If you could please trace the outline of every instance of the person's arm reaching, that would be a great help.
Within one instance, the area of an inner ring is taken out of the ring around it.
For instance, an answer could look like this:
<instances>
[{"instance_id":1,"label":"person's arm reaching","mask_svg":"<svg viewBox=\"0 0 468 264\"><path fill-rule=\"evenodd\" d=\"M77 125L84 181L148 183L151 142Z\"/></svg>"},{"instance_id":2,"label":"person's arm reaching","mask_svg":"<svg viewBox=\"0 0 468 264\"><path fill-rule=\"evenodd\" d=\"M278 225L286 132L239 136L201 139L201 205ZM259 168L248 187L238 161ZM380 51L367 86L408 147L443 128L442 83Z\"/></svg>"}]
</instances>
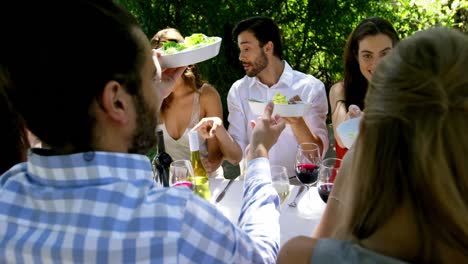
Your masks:
<instances>
[{"instance_id":1,"label":"person's arm reaching","mask_svg":"<svg viewBox=\"0 0 468 264\"><path fill-rule=\"evenodd\" d=\"M204 118L207 117L222 118L223 114L222 105L221 100L219 94L214 87L207 83L205 83L202 88L203 88L200 97L200 117ZM206 170L210 173L217 170L222 164L224 155L222 147L223 142L219 140L215 137L205 137L207 146L207 152L208 154L206 158L203 158L203 162Z\"/></svg>"},{"instance_id":2,"label":"person's arm reaching","mask_svg":"<svg viewBox=\"0 0 468 264\"><path fill-rule=\"evenodd\" d=\"M350 105L348 110L346 110L345 97L345 93L343 85L343 82L339 82L332 86L330 90L329 96L331 111L331 116L333 128L334 137L339 146L343 148L344 146L341 139L336 131L337 127L343 122L351 118L359 117L362 113L360 109L357 105Z\"/></svg>"},{"instance_id":3,"label":"person's arm reaching","mask_svg":"<svg viewBox=\"0 0 468 264\"><path fill-rule=\"evenodd\" d=\"M158 59L162 54L153 49L152 51L153 59L155 65L156 71L156 77L154 81L154 84L157 89L159 97L159 102L158 109L160 109L164 98L165 98L171 93L174 88L175 83L178 78L182 75L186 68L186 66L182 67L166 69L162 69L159 63Z\"/></svg>"},{"instance_id":4,"label":"person's arm reaching","mask_svg":"<svg viewBox=\"0 0 468 264\"><path fill-rule=\"evenodd\" d=\"M318 80L310 84L311 89L309 94L304 96L304 98L295 98L295 100L300 99L310 104L310 108L308 108L302 117L287 118L286 121L290 125L298 143L312 142L317 144L320 148L323 156L327 152L329 144L328 137L328 132L326 123L328 108L328 104L324 84Z\"/></svg>"},{"instance_id":5,"label":"person's arm reaching","mask_svg":"<svg viewBox=\"0 0 468 264\"><path fill-rule=\"evenodd\" d=\"M264 263L275 263L279 247L280 238L279 234L280 230L279 223L279 198L271 182L270 165L268 161L268 152L276 142L279 136L285 127L285 123L284 119L276 117L271 117L274 105L270 101L265 108L264 114L255 122L251 123L253 130L250 143L246 151L247 168L245 182L243 201L239 218L239 226L253 238L256 246L260 252L264 252ZM257 166L259 162L262 162L261 167ZM269 238L264 235L269 233Z\"/></svg>"},{"instance_id":6,"label":"person's arm reaching","mask_svg":"<svg viewBox=\"0 0 468 264\"><path fill-rule=\"evenodd\" d=\"M205 117L191 130L197 130L202 137L207 139L216 138L218 142L220 148L224 159L228 161L234 165L238 164L242 158L242 151L239 145L232 137L228 132L223 125L223 121L218 117Z\"/></svg>"},{"instance_id":7,"label":"person's arm reaching","mask_svg":"<svg viewBox=\"0 0 468 264\"><path fill-rule=\"evenodd\" d=\"M345 155L341 164L341 167L335 180L333 188L329 196L328 202L319 223L315 229L312 235L315 238L322 238L331 237L336 231L336 229L339 225L339 220L343 218L341 214L343 209L342 207L346 201L346 196L345 192L349 186L348 182L349 178L348 174L351 169L354 150L352 147Z\"/></svg>"},{"instance_id":8,"label":"person's arm reaching","mask_svg":"<svg viewBox=\"0 0 468 264\"><path fill-rule=\"evenodd\" d=\"M264 116L257 120L252 137L252 142L247 151L248 166L246 176L242 207L238 226L229 221L224 215L213 206L205 202L201 198L194 196L188 201L186 215L182 224L182 232L179 244L181 257L189 259L196 259L201 262L240 263L275 263L280 244L279 209L279 198L271 183L270 167L268 159L268 151L276 141L285 126L284 120L280 119L275 120L271 119L273 105L269 104L266 108Z\"/></svg>"}]
</instances>

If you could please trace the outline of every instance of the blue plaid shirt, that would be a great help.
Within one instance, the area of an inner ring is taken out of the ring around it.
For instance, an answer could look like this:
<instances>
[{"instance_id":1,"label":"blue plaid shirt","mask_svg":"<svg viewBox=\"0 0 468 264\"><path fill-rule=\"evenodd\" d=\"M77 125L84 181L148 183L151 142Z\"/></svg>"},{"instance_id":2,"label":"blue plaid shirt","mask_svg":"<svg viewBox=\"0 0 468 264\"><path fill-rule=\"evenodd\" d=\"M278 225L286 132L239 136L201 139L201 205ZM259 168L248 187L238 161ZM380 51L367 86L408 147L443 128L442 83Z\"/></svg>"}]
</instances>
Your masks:
<instances>
[{"instance_id":1,"label":"blue plaid shirt","mask_svg":"<svg viewBox=\"0 0 468 264\"><path fill-rule=\"evenodd\" d=\"M242 207L238 225L232 223L212 205L183 187L161 188L154 185L151 164L146 156L130 154L98 152L79 153L70 155L44 156L29 151L29 162L16 165L0 177L0 263L160 263L274 263L279 247L279 199L271 184L268 159L261 158L251 161L248 167Z\"/></svg>"}]
</instances>

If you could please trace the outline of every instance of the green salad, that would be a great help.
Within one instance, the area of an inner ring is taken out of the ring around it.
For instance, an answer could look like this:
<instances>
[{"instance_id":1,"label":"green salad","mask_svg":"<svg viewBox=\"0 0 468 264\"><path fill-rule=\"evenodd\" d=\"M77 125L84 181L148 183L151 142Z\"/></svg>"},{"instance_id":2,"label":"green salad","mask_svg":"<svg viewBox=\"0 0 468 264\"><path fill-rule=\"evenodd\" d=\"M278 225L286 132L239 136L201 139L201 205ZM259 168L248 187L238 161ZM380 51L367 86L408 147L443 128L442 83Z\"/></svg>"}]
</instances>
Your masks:
<instances>
[{"instance_id":1,"label":"green salad","mask_svg":"<svg viewBox=\"0 0 468 264\"><path fill-rule=\"evenodd\" d=\"M273 103L278 104L288 104L288 101L285 95L284 95L279 92L273 97L273 100L272 98Z\"/></svg>"},{"instance_id":2,"label":"green salad","mask_svg":"<svg viewBox=\"0 0 468 264\"><path fill-rule=\"evenodd\" d=\"M167 55L177 53L182 51L195 49L201 47L202 47L215 42L217 38L213 37L208 37L205 35L201 33L195 33L188 37L185 37L184 42L180 43L178 43L171 41L165 42L162 48L162 49L165 55Z\"/></svg>"}]
</instances>

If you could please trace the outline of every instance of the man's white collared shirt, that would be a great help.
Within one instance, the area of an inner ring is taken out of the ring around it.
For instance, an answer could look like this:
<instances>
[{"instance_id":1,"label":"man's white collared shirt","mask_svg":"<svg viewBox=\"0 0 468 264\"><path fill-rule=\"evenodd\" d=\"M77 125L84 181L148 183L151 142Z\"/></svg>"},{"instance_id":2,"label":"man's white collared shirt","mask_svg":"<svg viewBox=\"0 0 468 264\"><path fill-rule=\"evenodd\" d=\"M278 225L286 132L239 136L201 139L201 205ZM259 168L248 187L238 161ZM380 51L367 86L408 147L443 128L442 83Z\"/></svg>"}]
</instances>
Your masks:
<instances>
[{"instance_id":1,"label":"man's white collared shirt","mask_svg":"<svg viewBox=\"0 0 468 264\"><path fill-rule=\"evenodd\" d=\"M311 75L305 74L301 72L293 70L288 63L284 60L284 70L278 82L270 87L260 82L257 77L251 77L245 76L233 84L228 94L227 101L229 114L228 118L229 124L229 132L232 136L239 144L244 152L245 148L248 144L251 136L252 130L249 124L250 120L255 120L259 117L251 111L248 101L248 99L254 99L264 101L270 101L279 91L289 99L296 95L300 96L301 100L311 104L307 110L303 117L310 130L322 140L324 148L322 154L326 153L329 143L326 122L328 107L328 103L324 84L319 80ZM286 167L290 176L294 175L295 157L296 150L298 143L290 126L288 124L280 136L277 142L269 151L270 164L278 165L282 165Z\"/></svg>"}]
</instances>

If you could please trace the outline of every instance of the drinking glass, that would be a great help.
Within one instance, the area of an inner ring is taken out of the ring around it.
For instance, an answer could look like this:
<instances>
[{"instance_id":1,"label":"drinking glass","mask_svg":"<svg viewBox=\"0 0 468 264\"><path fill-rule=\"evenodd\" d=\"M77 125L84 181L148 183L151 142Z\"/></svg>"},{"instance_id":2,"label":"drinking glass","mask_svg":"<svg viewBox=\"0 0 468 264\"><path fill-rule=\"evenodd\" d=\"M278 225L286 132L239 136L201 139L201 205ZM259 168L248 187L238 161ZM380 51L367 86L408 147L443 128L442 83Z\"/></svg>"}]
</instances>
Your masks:
<instances>
[{"instance_id":1,"label":"drinking glass","mask_svg":"<svg viewBox=\"0 0 468 264\"><path fill-rule=\"evenodd\" d=\"M297 179L303 184L309 187L313 186L316 182L318 177L318 169L320 165L321 161L320 154L320 149L317 144L313 143L303 143L298 145L296 153L296 159L295 170Z\"/></svg>"},{"instance_id":2,"label":"drinking glass","mask_svg":"<svg viewBox=\"0 0 468 264\"><path fill-rule=\"evenodd\" d=\"M283 204L285 200L289 197L290 193L289 177L288 176L286 167L278 165L274 165L270 166L272 182L273 186L277 192L279 196L280 200L280 204Z\"/></svg>"},{"instance_id":3,"label":"drinking glass","mask_svg":"<svg viewBox=\"0 0 468 264\"><path fill-rule=\"evenodd\" d=\"M185 186L189 188L193 191L194 189L194 171L190 161L188 160L176 160L171 163L169 171L169 185L172 186Z\"/></svg>"},{"instance_id":4,"label":"drinking glass","mask_svg":"<svg viewBox=\"0 0 468 264\"><path fill-rule=\"evenodd\" d=\"M333 187L333 183L336 176L340 168L342 160L335 158L328 158L323 160L320 166L317 185L318 192L322 200L327 203L329 195Z\"/></svg>"},{"instance_id":5,"label":"drinking glass","mask_svg":"<svg viewBox=\"0 0 468 264\"><path fill-rule=\"evenodd\" d=\"M308 189L308 198L304 202L304 198L298 206L298 209L302 215L307 218L312 217L317 210L314 206L311 194L310 188L316 184L318 176L318 170L320 166L321 162L320 149L318 145L314 143L300 143L297 148L296 155L295 170L297 179Z\"/></svg>"}]
</instances>

